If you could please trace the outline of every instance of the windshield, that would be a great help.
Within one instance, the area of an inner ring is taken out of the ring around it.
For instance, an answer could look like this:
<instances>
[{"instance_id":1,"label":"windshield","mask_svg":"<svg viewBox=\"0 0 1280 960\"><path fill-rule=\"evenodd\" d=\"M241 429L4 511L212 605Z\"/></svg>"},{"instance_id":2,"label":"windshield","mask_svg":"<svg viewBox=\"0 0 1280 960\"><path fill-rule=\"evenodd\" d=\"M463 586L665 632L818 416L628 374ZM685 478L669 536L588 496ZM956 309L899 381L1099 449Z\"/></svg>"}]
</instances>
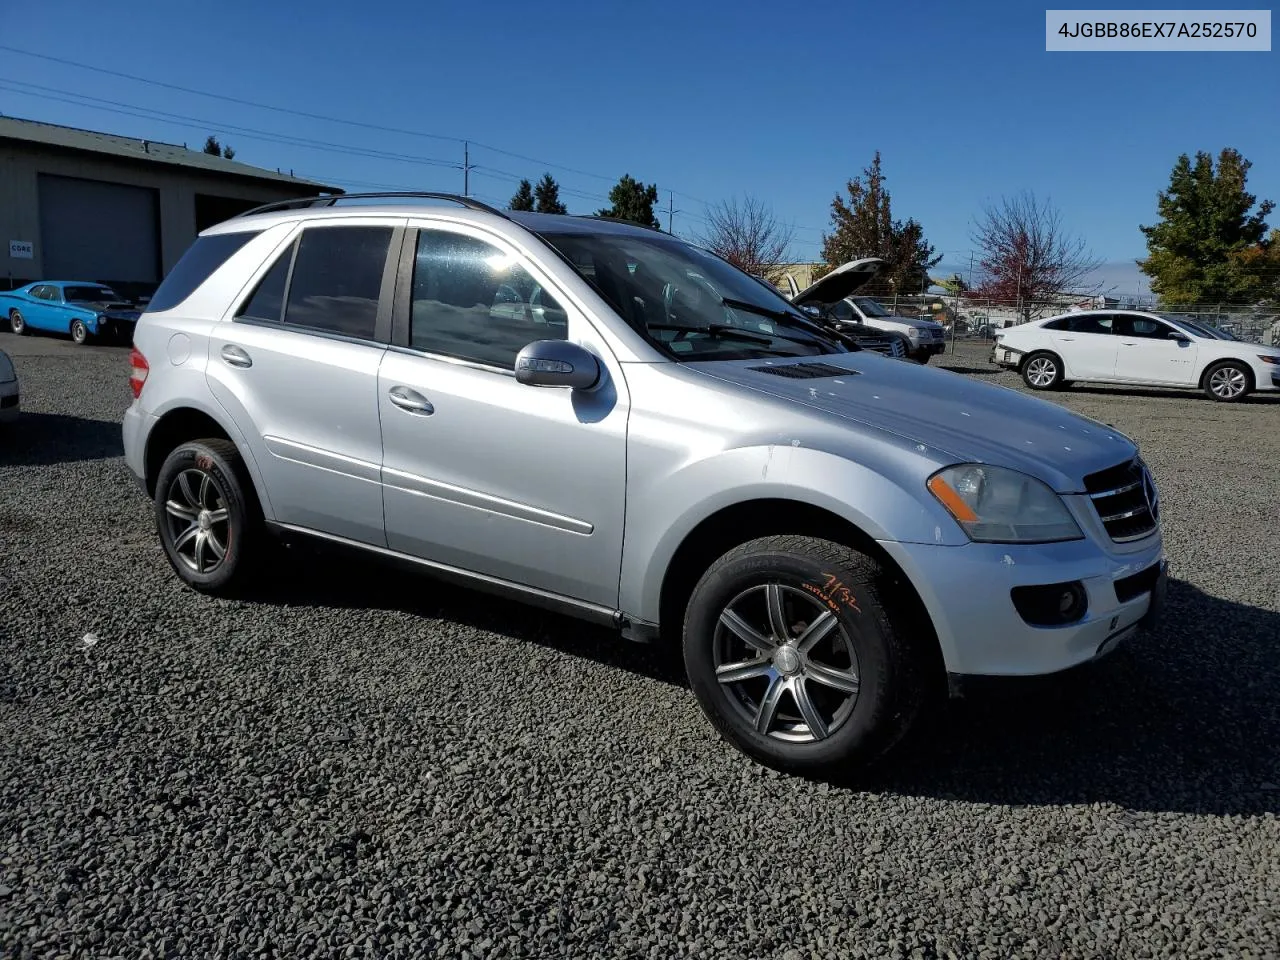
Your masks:
<instances>
[{"instance_id":1,"label":"windshield","mask_svg":"<svg viewBox=\"0 0 1280 960\"><path fill-rule=\"evenodd\" d=\"M64 288L64 296L67 301L73 301L90 302L119 300L118 295L108 287L102 286L69 286Z\"/></svg>"},{"instance_id":2,"label":"windshield","mask_svg":"<svg viewBox=\"0 0 1280 960\"><path fill-rule=\"evenodd\" d=\"M686 361L798 356L846 352L846 348L822 335L814 323L770 287L709 252L655 231L652 236L607 233L549 232L540 235L566 257L582 277L594 287L630 326L670 357Z\"/></svg>"},{"instance_id":3,"label":"windshield","mask_svg":"<svg viewBox=\"0 0 1280 960\"><path fill-rule=\"evenodd\" d=\"M883 306L873 299L866 297L857 297L852 299L864 316L871 317L891 317L894 315L886 310Z\"/></svg>"},{"instance_id":4,"label":"windshield","mask_svg":"<svg viewBox=\"0 0 1280 960\"><path fill-rule=\"evenodd\" d=\"M1191 321L1182 317L1164 315L1164 319L1181 326L1202 337L1208 339L1231 340L1235 339L1231 334L1209 325Z\"/></svg>"}]
</instances>

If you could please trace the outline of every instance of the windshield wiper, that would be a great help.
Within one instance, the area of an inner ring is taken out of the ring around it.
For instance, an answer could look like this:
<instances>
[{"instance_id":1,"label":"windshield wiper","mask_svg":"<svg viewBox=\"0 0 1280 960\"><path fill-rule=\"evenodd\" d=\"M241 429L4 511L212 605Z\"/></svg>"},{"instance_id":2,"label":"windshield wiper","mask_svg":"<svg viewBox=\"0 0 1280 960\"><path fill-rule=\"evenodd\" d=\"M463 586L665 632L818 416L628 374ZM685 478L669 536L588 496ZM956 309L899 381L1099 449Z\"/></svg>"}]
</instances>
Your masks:
<instances>
[{"instance_id":1,"label":"windshield wiper","mask_svg":"<svg viewBox=\"0 0 1280 960\"><path fill-rule=\"evenodd\" d=\"M826 328L801 314L781 311L744 301L728 298L721 298L722 305L734 309L740 309L777 320L806 331L816 338L830 342L838 342L846 346L853 344L855 349L861 349L853 338L845 337ZM782 334L776 334L777 337L794 342L807 342L800 338L789 337Z\"/></svg>"},{"instance_id":2,"label":"windshield wiper","mask_svg":"<svg viewBox=\"0 0 1280 960\"><path fill-rule=\"evenodd\" d=\"M693 333L704 333L723 339L735 339L770 346L774 338L767 335L748 332L727 324L688 325L684 324L661 324L647 323L646 328L653 330L663 330Z\"/></svg>"}]
</instances>

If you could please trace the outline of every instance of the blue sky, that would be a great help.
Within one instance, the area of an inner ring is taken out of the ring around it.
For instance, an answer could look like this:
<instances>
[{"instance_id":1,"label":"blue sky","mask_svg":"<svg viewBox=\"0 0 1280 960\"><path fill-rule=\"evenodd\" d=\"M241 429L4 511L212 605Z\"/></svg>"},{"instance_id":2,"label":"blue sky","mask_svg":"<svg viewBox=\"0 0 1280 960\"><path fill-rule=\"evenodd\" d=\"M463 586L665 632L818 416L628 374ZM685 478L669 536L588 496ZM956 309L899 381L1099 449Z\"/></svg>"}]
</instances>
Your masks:
<instances>
[{"instance_id":1,"label":"blue sky","mask_svg":"<svg viewBox=\"0 0 1280 960\"><path fill-rule=\"evenodd\" d=\"M76 66L0 51L0 113L197 146L210 131L233 145L242 161L359 188L371 185L460 191L462 143L423 135L470 139L541 163L473 146L471 192L502 202L511 196L519 175L535 179L548 169L561 181L571 212L594 212L615 178L627 172L674 194L676 232L697 231L704 204L734 195L755 194L797 227L796 256L815 258L832 196L880 150L897 217L915 216L949 264L967 271L973 219L985 202L1028 187L1053 200L1071 229L1085 237L1121 293L1139 289L1131 261L1145 252L1138 224L1154 221L1156 196L1179 153L1235 147L1253 162L1251 190L1280 201L1280 53L1045 53L1043 7L1024 3L932 4L665 2L456 3L379 0L263 5L236 0L216 4L45 1L7 4L0 44L72 61ZM77 65L102 67L224 96L414 132L397 134L259 109L97 73ZM414 162L269 140L271 136L417 158ZM155 111L193 119L160 119Z\"/></svg>"}]
</instances>

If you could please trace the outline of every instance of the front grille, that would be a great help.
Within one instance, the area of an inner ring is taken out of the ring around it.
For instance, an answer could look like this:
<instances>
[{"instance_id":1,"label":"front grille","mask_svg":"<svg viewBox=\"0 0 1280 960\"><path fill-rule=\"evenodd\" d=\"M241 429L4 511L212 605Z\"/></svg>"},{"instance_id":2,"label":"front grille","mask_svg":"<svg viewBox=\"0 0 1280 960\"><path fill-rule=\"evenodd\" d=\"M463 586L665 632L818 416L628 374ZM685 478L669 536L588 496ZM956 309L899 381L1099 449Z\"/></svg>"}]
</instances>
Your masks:
<instances>
[{"instance_id":1,"label":"front grille","mask_svg":"<svg viewBox=\"0 0 1280 960\"><path fill-rule=\"evenodd\" d=\"M795 364L761 366L750 368L754 371L795 379L805 379L850 376L857 375L857 371L849 370L823 363L799 363Z\"/></svg>"},{"instance_id":2,"label":"front grille","mask_svg":"<svg viewBox=\"0 0 1280 960\"><path fill-rule=\"evenodd\" d=\"M1110 538L1115 542L1121 543L1141 539L1155 532L1159 517L1159 502L1157 493L1149 472L1138 458L1085 477L1085 488Z\"/></svg>"},{"instance_id":3,"label":"front grille","mask_svg":"<svg viewBox=\"0 0 1280 960\"><path fill-rule=\"evenodd\" d=\"M891 339L869 339L858 340L858 344L862 349L892 357L897 357L903 355L901 342L895 338Z\"/></svg>"},{"instance_id":4,"label":"front grille","mask_svg":"<svg viewBox=\"0 0 1280 960\"><path fill-rule=\"evenodd\" d=\"M1115 581L1114 586L1117 599L1120 603L1126 603L1142 594L1151 592L1155 587L1160 575L1160 564L1156 563L1141 572Z\"/></svg>"}]
</instances>

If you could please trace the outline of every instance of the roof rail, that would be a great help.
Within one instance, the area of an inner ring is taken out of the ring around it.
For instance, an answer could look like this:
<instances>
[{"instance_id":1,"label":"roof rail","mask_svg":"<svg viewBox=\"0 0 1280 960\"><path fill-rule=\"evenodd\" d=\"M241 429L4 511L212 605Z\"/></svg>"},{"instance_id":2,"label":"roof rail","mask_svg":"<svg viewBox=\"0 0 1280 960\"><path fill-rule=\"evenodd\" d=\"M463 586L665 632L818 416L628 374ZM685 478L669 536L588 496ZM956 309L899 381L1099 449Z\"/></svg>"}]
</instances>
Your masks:
<instances>
[{"instance_id":1,"label":"roof rail","mask_svg":"<svg viewBox=\"0 0 1280 960\"><path fill-rule=\"evenodd\" d=\"M471 198L447 193L410 191L394 192L354 193L300 198L270 203L253 208L238 215L238 217L246 217L262 213L316 207L331 207L342 201L354 199L399 198L431 199L451 201L469 209L490 213L507 218L506 214L499 209Z\"/></svg>"}]
</instances>

